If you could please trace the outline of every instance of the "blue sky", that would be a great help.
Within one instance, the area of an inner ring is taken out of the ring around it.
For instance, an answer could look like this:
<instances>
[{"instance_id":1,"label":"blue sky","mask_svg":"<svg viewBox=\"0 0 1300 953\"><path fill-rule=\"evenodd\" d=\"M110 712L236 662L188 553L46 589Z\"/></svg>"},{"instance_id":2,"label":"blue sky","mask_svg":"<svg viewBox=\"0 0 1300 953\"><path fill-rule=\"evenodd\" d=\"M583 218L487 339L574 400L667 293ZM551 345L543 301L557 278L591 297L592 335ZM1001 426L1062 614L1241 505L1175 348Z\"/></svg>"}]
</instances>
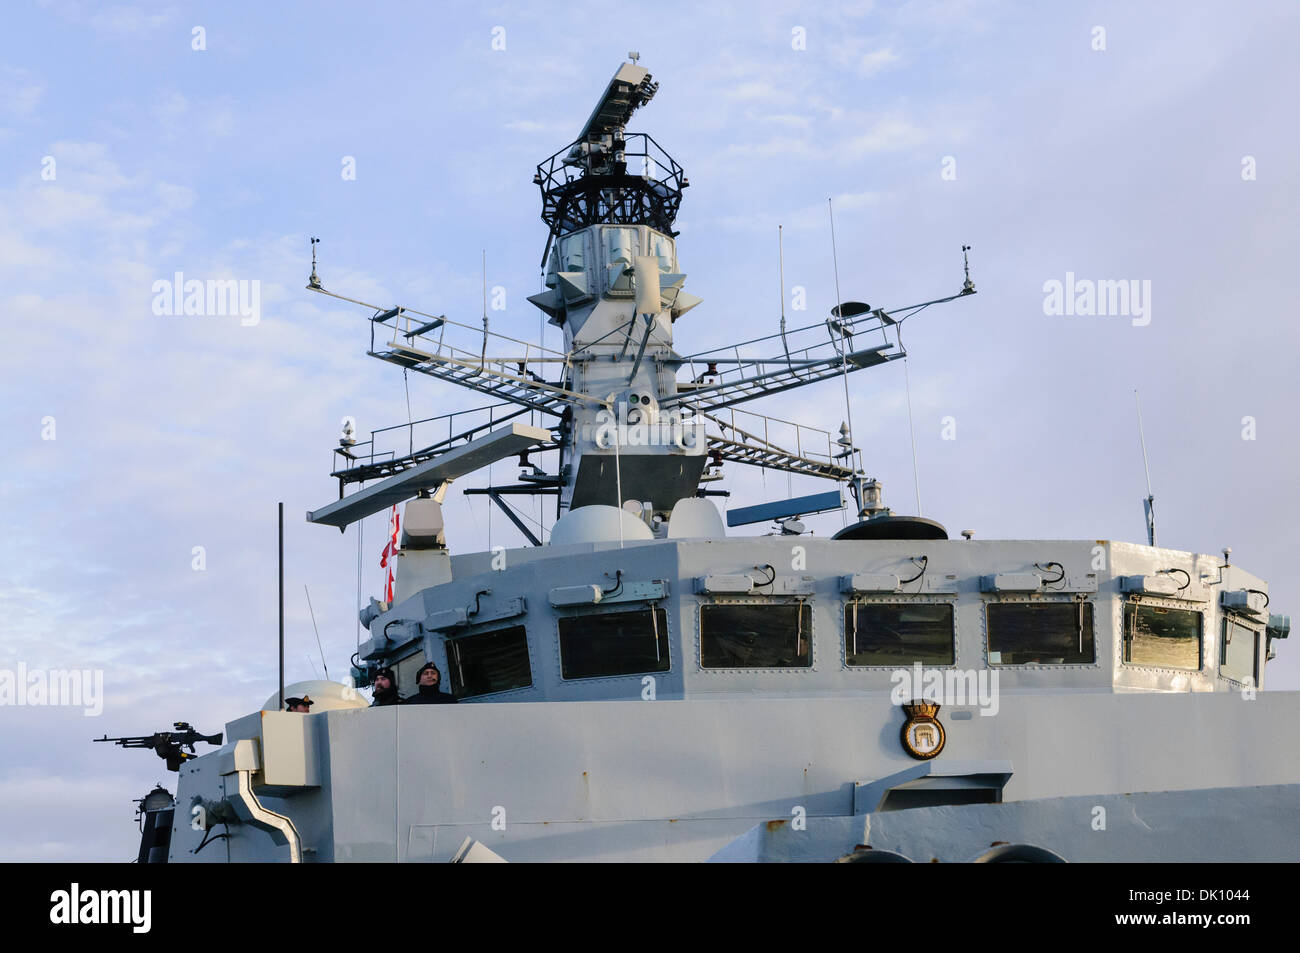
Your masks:
<instances>
[{"instance_id":1,"label":"blue sky","mask_svg":"<svg viewBox=\"0 0 1300 953\"><path fill-rule=\"evenodd\" d=\"M906 327L923 513L984 537L1142 539L1143 472L1132 395L1140 387L1162 544L1206 553L1233 546L1233 560L1270 581L1275 610L1300 605L1300 572L1286 531L1298 525L1296 383L1289 368L1300 334L1290 316L1300 184L1293 96L1300 76L1292 47L1300 13L1293 3L1012 3L656 4L652 15L622 17L603 4L566 3L563 17L526 4L9 3L0 48L0 424L11 439L0 488L0 665L103 668L108 701L99 719L60 709L5 708L0 716L0 859L119 859L135 852L129 801L164 776L160 761L87 744L92 735L151 731L182 717L209 731L261 703L275 684L275 501L285 501L289 680L313 677L320 663L302 589L309 585L331 675L343 675L355 641L356 538L301 521L337 493L327 474L341 418L355 415L362 433L406 419L404 383L396 369L367 357L364 314L306 291L310 235L320 236L320 275L332 291L478 320L483 276L508 292L493 329L535 340L537 267L545 237L532 170L576 134L608 78L632 48L662 87L631 129L650 132L688 171L678 255L701 305L676 326L678 349L688 353L774 330L779 312L776 227L784 224L786 285L806 288L808 324L835 301L825 201L834 196L843 295L890 308L958 290L965 242L980 295L924 314ZM897 363L852 377L855 433L896 511L916 509L903 370ZM261 319L154 315L152 284L175 274L261 282ZM1151 321L1043 314L1043 284L1066 276L1151 281ZM469 551L520 538L481 501L461 496L452 488L451 546ZM835 430L845 415L838 381L753 408ZM747 502L820 488L732 468L726 486ZM427 380L411 380L412 411L420 418L480 403ZM382 514L366 524L366 594L379 590ZM1300 689L1300 652L1282 643L1271 685ZM193 570L193 547L205 547L206 570Z\"/></svg>"}]
</instances>

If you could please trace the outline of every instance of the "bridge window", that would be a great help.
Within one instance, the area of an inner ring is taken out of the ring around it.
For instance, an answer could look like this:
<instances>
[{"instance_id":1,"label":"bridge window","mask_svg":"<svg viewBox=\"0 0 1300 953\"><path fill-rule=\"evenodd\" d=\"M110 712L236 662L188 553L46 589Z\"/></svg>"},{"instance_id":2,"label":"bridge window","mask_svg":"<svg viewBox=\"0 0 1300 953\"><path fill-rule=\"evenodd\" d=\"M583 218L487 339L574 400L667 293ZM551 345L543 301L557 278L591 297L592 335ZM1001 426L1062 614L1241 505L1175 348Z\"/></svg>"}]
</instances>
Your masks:
<instances>
[{"instance_id":1,"label":"bridge window","mask_svg":"<svg viewBox=\"0 0 1300 953\"><path fill-rule=\"evenodd\" d=\"M955 661L953 605L949 604L916 603L910 604L852 602L845 607L845 650L847 664L859 666L887 666L910 665L914 662L930 665L952 665Z\"/></svg>"},{"instance_id":2,"label":"bridge window","mask_svg":"<svg viewBox=\"0 0 1300 953\"><path fill-rule=\"evenodd\" d=\"M637 230L633 228L613 227L604 228L607 251L607 260L610 265L619 264L626 266L631 265L638 252Z\"/></svg>"},{"instance_id":3,"label":"bridge window","mask_svg":"<svg viewBox=\"0 0 1300 953\"><path fill-rule=\"evenodd\" d=\"M472 697L502 692L531 686L532 680L525 626L507 628L448 640L447 645L451 693L458 698Z\"/></svg>"},{"instance_id":4,"label":"bridge window","mask_svg":"<svg viewBox=\"0 0 1300 953\"><path fill-rule=\"evenodd\" d=\"M1257 631L1233 619L1229 618L1224 620L1224 634L1220 656L1220 675L1242 683L1249 677L1256 685L1258 682L1257 656L1259 635Z\"/></svg>"},{"instance_id":5,"label":"bridge window","mask_svg":"<svg viewBox=\"0 0 1300 953\"><path fill-rule=\"evenodd\" d=\"M1201 611L1130 602L1125 611L1124 662L1136 665L1189 670L1200 670L1202 662L1202 615Z\"/></svg>"},{"instance_id":6,"label":"bridge window","mask_svg":"<svg viewBox=\"0 0 1300 953\"><path fill-rule=\"evenodd\" d=\"M580 232L561 239L559 245L559 270L563 272L585 272L585 250L586 232Z\"/></svg>"},{"instance_id":7,"label":"bridge window","mask_svg":"<svg viewBox=\"0 0 1300 953\"><path fill-rule=\"evenodd\" d=\"M1092 603L1085 601L1063 602L1036 602L989 602L986 607L986 613L989 663L995 665L1042 664L1089 664L1095 661Z\"/></svg>"},{"instance_id":8,"label":"bridge window","mask_svg":"<svg viewBox=\"0 0 1300 953\"><path fill-rule=\"evenodd\" d=\"M566 679L605 677L668 671L670 667L667 618L662 607L632 611L595 613L560 618L558 622L562 677Z\"/></svg>"},{"instance_id":9,"label":"bridge window","mask_svg":"<svg viewBox=\"0 0 1300 953\"><path fill-rule=\"evenodd\" d=\"M665 272L672 272L674 267L674 252L672 239L651 230L649 234L649 241L651 249L651 254L657 257L660 269Z\"/></svg>"},{"instance_id":10,"label":"bridge window","mask_svg":"<svg viewBox=\"0 0 1300 953\"><path fill-rule=\"evenodd\" d=\"M700 607L701 666L706 669L759 668L811 668L811 609L807 603L764 603L707 604Z\"/></svg>"}]
</instances>

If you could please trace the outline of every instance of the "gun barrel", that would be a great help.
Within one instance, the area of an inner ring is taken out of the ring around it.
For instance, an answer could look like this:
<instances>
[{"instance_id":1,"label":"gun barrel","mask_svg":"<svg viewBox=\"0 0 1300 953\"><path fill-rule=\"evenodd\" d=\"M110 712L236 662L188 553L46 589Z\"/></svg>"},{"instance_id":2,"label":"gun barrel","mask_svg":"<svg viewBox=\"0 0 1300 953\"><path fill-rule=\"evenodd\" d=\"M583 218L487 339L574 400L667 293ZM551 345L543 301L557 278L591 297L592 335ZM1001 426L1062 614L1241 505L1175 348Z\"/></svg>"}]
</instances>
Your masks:
<instances>
[{"instance_id":1,"label":"gun barrel","mask_svg":"<svg viewBox=\"0 0 1300 953\"><path fill-rule=\"evenodd\" d=\"M223 734L203 735L185 723L178 723L186 728L182 731L159 732L148 736L130 736L110 737L106 735L91 741L97 743L107 742L130 748L155 748L161 744L168 745L186 745L191 747L199 741L218 746L222 743Z\"/></svg>"}]
</instances>

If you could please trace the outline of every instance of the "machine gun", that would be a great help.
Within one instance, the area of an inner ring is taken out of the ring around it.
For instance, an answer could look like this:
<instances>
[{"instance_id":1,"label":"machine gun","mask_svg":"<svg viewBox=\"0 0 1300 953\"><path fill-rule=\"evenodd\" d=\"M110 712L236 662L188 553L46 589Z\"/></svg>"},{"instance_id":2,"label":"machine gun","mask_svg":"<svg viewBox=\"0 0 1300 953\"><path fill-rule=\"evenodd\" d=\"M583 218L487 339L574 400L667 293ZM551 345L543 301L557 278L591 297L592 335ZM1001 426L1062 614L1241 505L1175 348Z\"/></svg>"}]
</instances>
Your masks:
<instances>
[{"instance_id":1,"label":"machine gun","mask_svg":"<svg viewBox=\"0 0 1300 953\"><path fill-rule=\"evenodd\" d=\"M112 738L106 737L91 740L97 742L110 742L125 748L150 748L166 761L168 770L178 772L181 763L196 757L194 745L201 741L213 745L221 745L223 734L203 735L197 732L190 724L182 722L172 724L175 730L160 732L147 736L133 736Z\"/></svg>"}]
</instances>

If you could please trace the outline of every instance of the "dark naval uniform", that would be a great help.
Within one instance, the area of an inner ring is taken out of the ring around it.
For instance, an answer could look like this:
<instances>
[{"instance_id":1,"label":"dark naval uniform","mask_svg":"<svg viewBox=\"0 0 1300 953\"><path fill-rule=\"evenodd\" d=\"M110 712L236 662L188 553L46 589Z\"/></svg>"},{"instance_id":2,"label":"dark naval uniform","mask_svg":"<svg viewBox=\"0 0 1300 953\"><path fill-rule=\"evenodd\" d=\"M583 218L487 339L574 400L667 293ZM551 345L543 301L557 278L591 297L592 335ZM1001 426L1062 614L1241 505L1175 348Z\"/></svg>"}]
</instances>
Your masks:
<instances>
[{"instance_id":1,"label":"dark naval uniform","mask_svg":"<svg viewBox=\"0 0 1300 953\"><path fill-rule=\"evenodd\" d=\"M420 686L417 693L405 699L404 704L449 704L459 702L456 698L449 694L441 692L437 686Z\"/></svg>"}]
</instances>

